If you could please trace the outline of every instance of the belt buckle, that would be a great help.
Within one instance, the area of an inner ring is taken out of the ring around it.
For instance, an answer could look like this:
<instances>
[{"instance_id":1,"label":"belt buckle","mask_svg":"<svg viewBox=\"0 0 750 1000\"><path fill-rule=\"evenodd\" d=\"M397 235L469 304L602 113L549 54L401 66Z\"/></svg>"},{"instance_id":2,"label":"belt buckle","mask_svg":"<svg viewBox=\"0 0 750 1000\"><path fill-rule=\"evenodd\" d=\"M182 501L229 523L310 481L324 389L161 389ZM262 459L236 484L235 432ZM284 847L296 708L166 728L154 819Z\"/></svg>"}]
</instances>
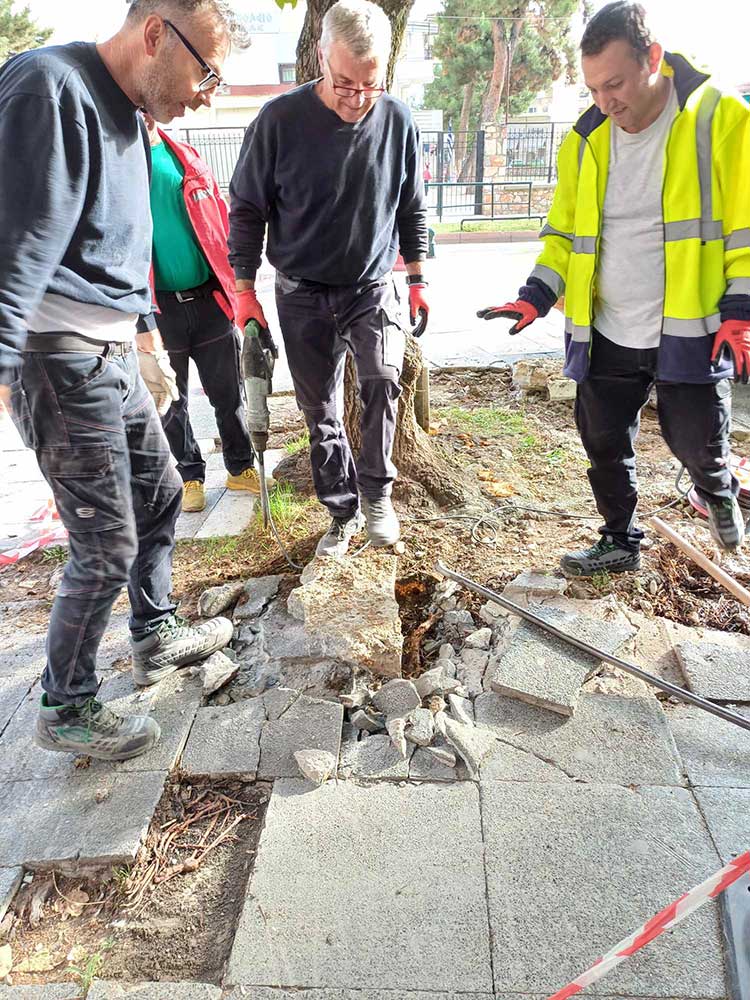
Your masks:
<instances>
[{"instance_id":1,"label":"belt buckle","mask_svg":"<svg viewBox=\"0 0 750 1000\"><path fill-rule=\"evenodd\" d=\"M176 291L175 296L180 303L184 303L192 301L195 299L195 295L189 294L184 293L180 291Z\"/></svg>"}]
</instances>

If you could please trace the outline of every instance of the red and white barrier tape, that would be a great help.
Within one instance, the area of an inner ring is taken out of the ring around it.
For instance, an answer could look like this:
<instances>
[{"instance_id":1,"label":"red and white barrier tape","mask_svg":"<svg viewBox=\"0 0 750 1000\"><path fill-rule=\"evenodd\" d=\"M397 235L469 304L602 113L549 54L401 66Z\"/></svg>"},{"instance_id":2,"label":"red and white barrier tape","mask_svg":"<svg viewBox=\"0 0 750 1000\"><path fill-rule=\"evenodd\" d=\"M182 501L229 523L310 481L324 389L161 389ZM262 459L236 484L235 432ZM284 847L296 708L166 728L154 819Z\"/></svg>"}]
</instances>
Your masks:
<instances>
[{"instance_id":1,"label":"red and white barrier tape","mask_svg":"<svg viewBox=\"0 0 750 1000\"><path fill-rule=\"evenodd\" d=\"M657 914L637 931L619 943L589 969L564 988L552 995L548 1000L567 1000L578 993L585 987L595 983L637 951L680 922L710 899L714 899L722 892L750 870L750 850L739 856L714 875Z\"/></svg>"},{"instance_id":2,"label":"red and white barrier tape","mask_svg":"<svg viewBox=\"0 0 750 1000\"><path fill-rule=\"evenodd\" d=\"M16 563L34 551L53 545L66 544L68 537L67 531L61 522L53 499L50 499L29 518L30 522L38 525L33 534L21 539L16 547L0 551L0 566L11 565Z\"/></svg>"}]
</instances>

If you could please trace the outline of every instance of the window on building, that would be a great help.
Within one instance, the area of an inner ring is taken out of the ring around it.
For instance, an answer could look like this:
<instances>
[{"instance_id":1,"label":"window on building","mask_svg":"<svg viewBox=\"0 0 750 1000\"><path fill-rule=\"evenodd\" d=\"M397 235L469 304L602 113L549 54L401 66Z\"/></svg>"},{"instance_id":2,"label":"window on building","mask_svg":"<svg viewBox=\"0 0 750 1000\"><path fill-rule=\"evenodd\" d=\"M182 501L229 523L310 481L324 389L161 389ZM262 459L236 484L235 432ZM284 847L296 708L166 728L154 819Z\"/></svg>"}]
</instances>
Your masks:
<instances>
[{"instance_id":1,"label":"window on building","mask_svg":"<svg viewBox=\"0 0 750 1000\"><path fill-rule=\"evenodd\" d=\"M279 64L279 79L281 83L296 83L296 67L294 63L287 63L285 64Z\"/></svg>"}]
</instances>

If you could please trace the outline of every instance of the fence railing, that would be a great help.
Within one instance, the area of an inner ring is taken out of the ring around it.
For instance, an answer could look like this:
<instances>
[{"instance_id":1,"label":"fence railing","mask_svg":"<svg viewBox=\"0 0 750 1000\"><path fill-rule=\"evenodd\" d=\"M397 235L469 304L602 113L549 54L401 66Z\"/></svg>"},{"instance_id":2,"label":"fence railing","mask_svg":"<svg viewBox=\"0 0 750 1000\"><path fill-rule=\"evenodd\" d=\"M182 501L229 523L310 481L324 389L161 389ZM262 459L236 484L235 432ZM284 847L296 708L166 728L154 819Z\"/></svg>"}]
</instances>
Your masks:
<instances>
[{"instance_id":1,"label":"fence railing","mask_svg":"<svg viewBox=\"0 0 750 1000\"><path fill-rule=\"evenodd\" d=\"M479 181L478 182L458 183L445 182L427 185L428 215L432 221L458 221L462 223L469 220L542 219L547 215L545 211L536 211L533 201L534 181Z\"/></svg>"},{"instance_id":2,"label":"fence railing","mask_svg":"<svg viewBox=\"0 0 750 1000\"><path fill-rule=\"evenodd\" d=\"M543 180L550 183L557 179L557 156L561 143L574 124L551 122L536 124L508 124L505 148L505 177L509 180Z\"/></svg>"}]
</instances>

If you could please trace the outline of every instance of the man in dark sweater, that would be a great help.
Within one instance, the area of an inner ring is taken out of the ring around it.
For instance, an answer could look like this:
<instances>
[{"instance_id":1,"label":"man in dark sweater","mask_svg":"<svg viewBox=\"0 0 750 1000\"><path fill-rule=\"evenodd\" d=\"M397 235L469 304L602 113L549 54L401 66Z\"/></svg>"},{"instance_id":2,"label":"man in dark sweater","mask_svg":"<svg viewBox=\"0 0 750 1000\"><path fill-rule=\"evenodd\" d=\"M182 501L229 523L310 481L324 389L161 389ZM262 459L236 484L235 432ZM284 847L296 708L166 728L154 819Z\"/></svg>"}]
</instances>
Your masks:
<instances>
[{"instance_id":1,"label":"man in dark sweater","mask_svg":"<svg viewBox=\"0 0 750 1000\"><path fill-rule=\"evenodd\" d=\"M161 344L151 311L150 279L149 146L138 107L164 122L201 103L210 104L236 26L221 0L133 0L125 24L115 36L100 45L80 43L25 52L0 68L0 176L2 180L2 212L0 228L0 401L9 406L26 444L34 449L69 534L70 555L52 608L36 742L47 749L119 761L147 751L159 737L159 726L148 716L123 718L97 701L96 654L114 602L124 585L129 589L134 679L145 686L227 644L232 635L232 623L218 618L192 629L176 616L170 593L174 528L183 493L153 401L139 372L139 360L150 382L166 382L157 362ZM138 320L137 352L133 341Z\"/></svg>"},{"instance_id":2,"label":"man in dark sweater","mask_svg":"<svg viewBox=\"0 0 750 1000\"><path fill-rule=\"evenodd\" d=\"M268 225L267 257L277 270L276 295L279 319L297 399L309 428L312 471L317 495L332 516L331 527L318 543L318 555L343 555L366 519L369 541L376 546L390 545L399 538L399 525L389 496L397 472L391 460L395 432L405 336L391 270L400 249L407 266L411 315L428 312L422 269L427 250L427 229L419 134L407 107L382 90L390 48L390 23L382 10L366 0L340 0L324 16L319 53L321 77L267 104L247 132L230 188L230 258L237 280L239 326L251 319L267 325L253 287ZM362 405L362 446L355 466L343 424L343 375L347 350L354 356Z\"/></svg>"}]
</instances>

